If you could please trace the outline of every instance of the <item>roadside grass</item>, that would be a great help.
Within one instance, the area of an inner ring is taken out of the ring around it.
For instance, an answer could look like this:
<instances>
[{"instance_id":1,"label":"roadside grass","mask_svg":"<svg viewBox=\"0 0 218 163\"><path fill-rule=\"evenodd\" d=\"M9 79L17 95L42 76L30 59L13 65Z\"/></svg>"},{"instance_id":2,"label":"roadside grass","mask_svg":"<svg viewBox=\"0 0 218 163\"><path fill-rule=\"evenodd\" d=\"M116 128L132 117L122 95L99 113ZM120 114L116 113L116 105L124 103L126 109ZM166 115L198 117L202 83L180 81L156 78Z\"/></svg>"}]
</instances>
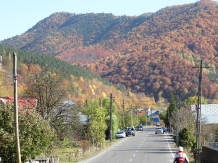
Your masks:
<instances>
[{"instance_id":1,"label":"roadside grass","mask_svg":"<svg viewBox=\"0 0 218 163\"><path fill-rule=\"evenodd\" d=\"M85 146L87 147L81 146L82 143L80 142L78 142L79 145L75 147L73 146L64 146L54 149L53 150L50 154L50 156L55 157L59 157L59 162L62 163L71 163L80 161L89 157L109 147L118 141L120 140L118 139L112 139L112 142L109 141L111 140L105 140L105 141L102 145L97 147L93 145L88 144L90 145Z\"/></svg>"}]
</instances>

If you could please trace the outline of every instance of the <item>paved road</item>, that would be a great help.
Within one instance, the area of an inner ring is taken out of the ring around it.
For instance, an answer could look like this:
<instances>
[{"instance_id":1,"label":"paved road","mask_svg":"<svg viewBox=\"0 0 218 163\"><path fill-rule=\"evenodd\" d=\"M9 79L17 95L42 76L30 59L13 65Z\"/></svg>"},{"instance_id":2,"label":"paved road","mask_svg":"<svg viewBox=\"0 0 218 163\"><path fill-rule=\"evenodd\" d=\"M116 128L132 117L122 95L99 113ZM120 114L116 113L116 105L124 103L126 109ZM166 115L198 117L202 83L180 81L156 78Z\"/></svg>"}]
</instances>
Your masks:
<instances>
[{"instance_id":1,"label":"paved road","mask_svg":"<svg viewBox=\"0 0 218 163\"><path fill-rule=\"evenodd\" d=\"M174 155L177 150L174 143L173 142L171 137L167 134L157 134L157 136L154 132L155 128L154 126L146 126L143 131L137 131L135 137L129 137L120 139L117 143L110 147L93 156L82 161L79 162L82 163L172 163Z\"/></svg>"}]
</instances>

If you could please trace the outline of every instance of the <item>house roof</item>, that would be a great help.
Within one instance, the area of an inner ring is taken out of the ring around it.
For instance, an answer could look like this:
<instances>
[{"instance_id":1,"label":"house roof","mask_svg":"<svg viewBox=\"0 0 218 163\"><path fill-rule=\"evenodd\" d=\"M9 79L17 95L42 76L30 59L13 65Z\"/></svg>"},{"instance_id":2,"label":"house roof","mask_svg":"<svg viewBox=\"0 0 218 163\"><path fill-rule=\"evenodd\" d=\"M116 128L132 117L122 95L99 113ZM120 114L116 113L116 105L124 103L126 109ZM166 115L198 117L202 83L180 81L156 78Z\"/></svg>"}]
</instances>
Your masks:
<instances>
[{"instance_id":1,"label":"house roof","mask_svg":"<svg viewBox=\"0 0 218 163\"><path fill-rule=\"evenodd\" d=\"M18 108L21 109L35 109L37 105L37 99L35 98L23 98L19 97L17 100L18 104ZM11 102L11 105L14 101L14 97L0 97L0 102L2 102L4 104L10 104Z\"/></svg>"},{"instance_id":2,"label":"house roof","mask_svg":"<svg viewBox=\"0 0 218 163\"><path fill-rule=\"evenodd\" d=\"M201 119L206 121L207 124L218 124L218 104L201 104ZM191 109L194 113L196 116L196 113L197 109L196 111L197 106L195 105L191 105Z\"/></svg>"},{"instance_id":3,"label":"house roof","mask_svg":"<svg viewBox=\"0 0 218 163\"><path fill-rule=\"evenodd\" d=\"M157 110L155 111L152 110L148 111L148 116L151 116L149 117L159 115L164 111Z\"/></svg>"}]
</instances>

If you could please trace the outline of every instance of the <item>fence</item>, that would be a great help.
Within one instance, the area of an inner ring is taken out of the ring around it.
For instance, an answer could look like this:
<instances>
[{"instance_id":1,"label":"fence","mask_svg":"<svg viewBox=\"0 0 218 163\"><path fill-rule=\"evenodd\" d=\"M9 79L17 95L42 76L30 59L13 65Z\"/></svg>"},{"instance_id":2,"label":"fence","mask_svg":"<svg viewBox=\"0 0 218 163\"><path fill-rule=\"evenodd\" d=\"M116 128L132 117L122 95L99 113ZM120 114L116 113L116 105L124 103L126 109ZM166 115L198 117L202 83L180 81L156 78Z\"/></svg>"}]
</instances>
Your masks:
<instances>
[{"instance_id":1,"label":"fence","mask_svg":"<svg viewBox=\"0 0 218 163\"><path fill-rule=\"evenodd\" d=\"M203 146L202 147L201 162L202 163L217 163L218 157L218 148L214 148ZM214 145L213 143L212 145Z\"/></svg>"},{"instance_id":2,"label":"fence","mask_svg":"<svg viewBox=\"0 0 218 163\"><path fill-rule=\"evenodd\" d=\"M43 158L29 159L30 160L24 163L59 163L59 157L51 157L47 158Z\"/></svg>"}]
</instances>

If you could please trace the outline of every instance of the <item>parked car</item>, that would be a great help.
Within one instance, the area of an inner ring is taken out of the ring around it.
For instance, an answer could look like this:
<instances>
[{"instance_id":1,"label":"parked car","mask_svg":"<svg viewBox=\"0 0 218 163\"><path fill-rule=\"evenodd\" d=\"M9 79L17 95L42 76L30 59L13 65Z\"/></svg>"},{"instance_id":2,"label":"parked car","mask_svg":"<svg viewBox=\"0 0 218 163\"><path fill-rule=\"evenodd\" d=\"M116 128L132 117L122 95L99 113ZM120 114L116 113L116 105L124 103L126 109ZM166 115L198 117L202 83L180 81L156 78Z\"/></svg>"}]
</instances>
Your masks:
<instances>
[{"instance_id":1,"label":"parked car","mask_svg":"<svg viewBox=\"0 0 218 163\"><path fill-rule=\"evenodd\" d=\"M136 127L136 130L139 131L143 131L143 127L144 126L140 125Z\"/></svg>"},{"instance_id":2,"label":"parked car","mask_svg":"<svg viewBox=\"0 0 218 163\"><path fill-rule=\"evenodd\" d=\"M127 137L133 135L131 136L135 136L135 132L134 128L127 128L126 133L126 135Z\"/></svg>"},{"instance_id":3,"label":"parked car","mask_svg":"<svg viewBox=\"0 0 218 163\"><path fill-rule=\"evenodd\" d=\"M162 128L161 127L157 127L155 130L155 134L160 134L158 133L163 134L164 133Z\"/></svg>"},{"instance_id":4,"label":"parked car","mask_svg":"<svg viewBox=\"0 0 218 163\"><path fill-rule=\"evenodd\" d=\"M116 137L117 138L125 138L126 137L126 133L122 130L121 130L117 132Z\"/></svg>"}]
</instances>

